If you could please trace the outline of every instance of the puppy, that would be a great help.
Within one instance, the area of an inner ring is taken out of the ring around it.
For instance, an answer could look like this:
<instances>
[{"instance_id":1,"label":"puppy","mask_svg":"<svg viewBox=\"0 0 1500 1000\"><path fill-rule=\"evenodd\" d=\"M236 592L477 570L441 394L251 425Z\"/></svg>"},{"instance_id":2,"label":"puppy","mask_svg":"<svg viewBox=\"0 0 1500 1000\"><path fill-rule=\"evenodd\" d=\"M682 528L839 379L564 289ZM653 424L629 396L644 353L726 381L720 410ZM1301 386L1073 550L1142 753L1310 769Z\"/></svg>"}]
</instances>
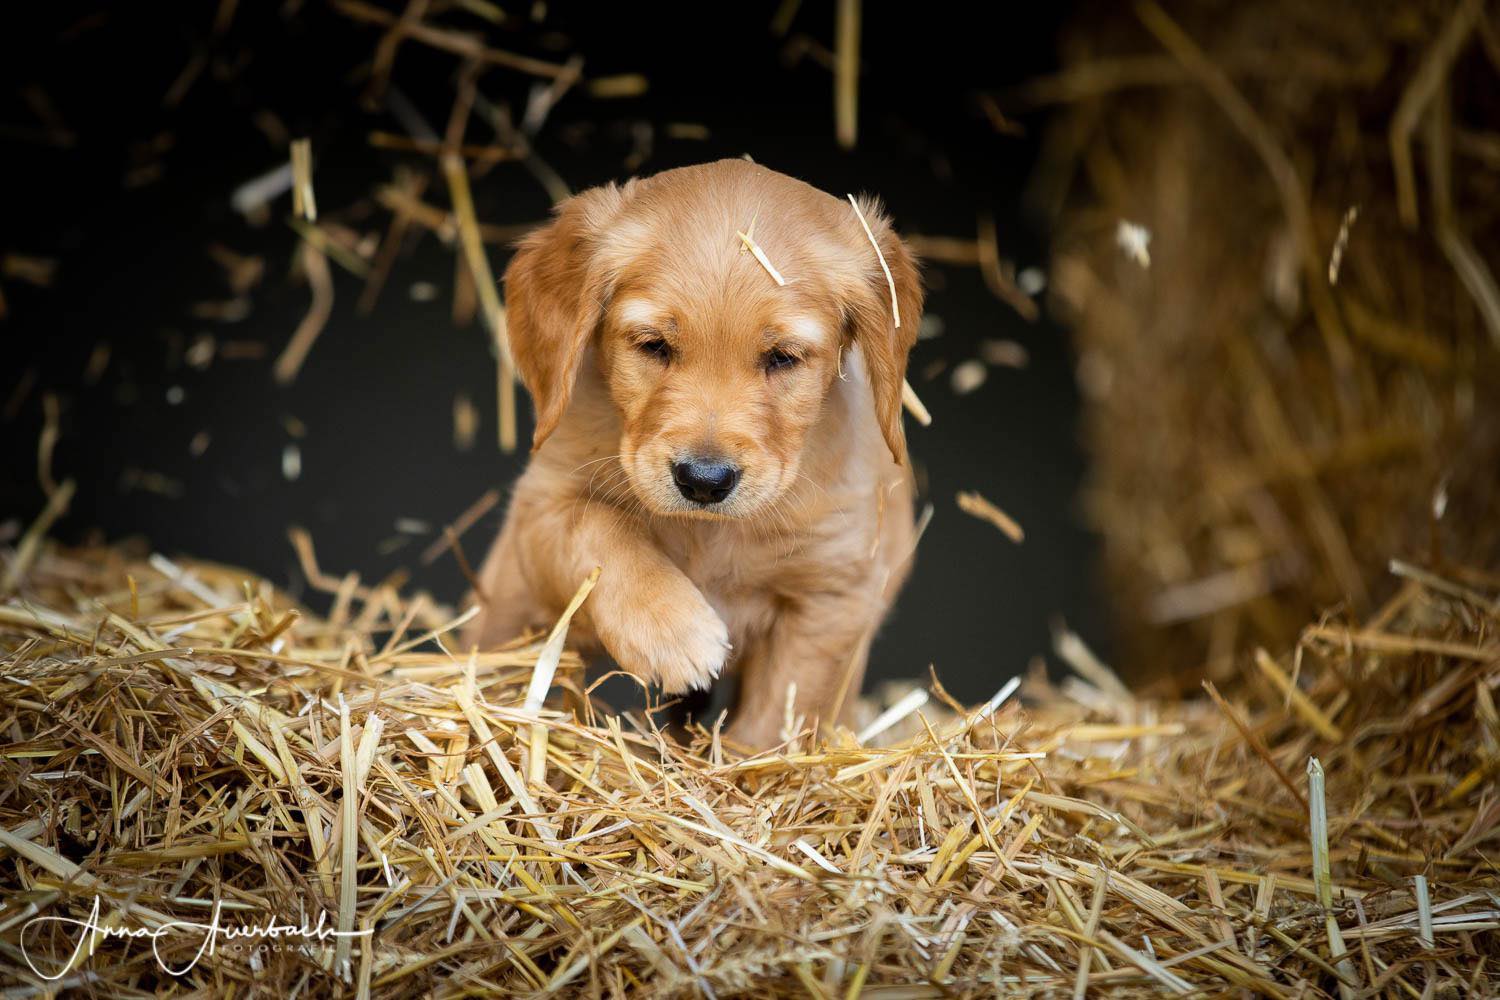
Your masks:
<instances>
[{"instance_id":1,"label":"puppy","mask_svg":"<svg viewBox=\"0 0 1500 1000\"><path fill-rule=\"evenodd\" d=\"M912 491L901 420L904 371L921 317L923 291L914 259L873 201L861 203L869 234L851 204L746 160L726 160L585 191L562 205L553 223L525 238L505 274L510 348L536 410L533 456L517 485L503 528L479 573L481 612L469 626L466 642L487 647L554 620L595 565L603 571L569 634L586 651L603 647L621 667L673 694L706 687L728 666L740 673L740 698L728 736L756 749L776 743L791 696L797 717L830 719L858 693L873 635L905 576L913 546ZM894 283L894 298L871 235ZM759 245L770 268L747 248Z\"/></svg>"}]
</instances>

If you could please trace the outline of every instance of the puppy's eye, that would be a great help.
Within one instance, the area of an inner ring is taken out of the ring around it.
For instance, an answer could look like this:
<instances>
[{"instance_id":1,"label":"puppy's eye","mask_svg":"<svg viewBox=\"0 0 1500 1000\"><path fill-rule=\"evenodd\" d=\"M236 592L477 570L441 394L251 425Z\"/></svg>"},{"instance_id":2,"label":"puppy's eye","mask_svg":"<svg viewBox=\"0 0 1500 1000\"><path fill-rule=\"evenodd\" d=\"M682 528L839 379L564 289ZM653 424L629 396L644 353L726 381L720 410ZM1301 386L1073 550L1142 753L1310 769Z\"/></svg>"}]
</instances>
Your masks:
<instances>
[{"instance_id":1,"label":"puppy's eye","mask_svg":"<svg viewBox=\"0 0 1500 1000\"><path fill-rule=\"evenodd\" d=\"M638 341L636 346L639 351L664 363L670 361L672 354L672 350L669 344L662 338L658 336L652 336Z\"/></svg>"},{"instance_id":2,"label":"puppy's eye","mask_svg":"<svg viewBox=\"0 0 1500 1000\"><path fill-rule=\"evenodd\" d=\"M767 352L763 359L763 363L767 373L792 367L799 363L800 359L796 355L784 350L777 349Z\"/></svg>"}]
</instances>

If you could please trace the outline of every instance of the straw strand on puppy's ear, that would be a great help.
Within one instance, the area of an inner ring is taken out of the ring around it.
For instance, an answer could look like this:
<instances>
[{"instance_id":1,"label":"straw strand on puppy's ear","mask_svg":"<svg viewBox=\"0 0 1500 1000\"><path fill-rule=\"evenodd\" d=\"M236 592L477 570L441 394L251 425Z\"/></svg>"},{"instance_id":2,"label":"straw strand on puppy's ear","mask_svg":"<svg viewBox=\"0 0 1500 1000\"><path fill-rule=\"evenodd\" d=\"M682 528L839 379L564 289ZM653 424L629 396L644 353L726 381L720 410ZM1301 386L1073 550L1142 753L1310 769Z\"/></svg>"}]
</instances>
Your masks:
<instances>
[{"instance_id":1,"label":"straw strand on puppy's ear","mask_svg":"<svg viewBox=\"0 0 1500 1000\"><path fill-rule=\"evenodd\" d=\"M846 308L851 335L861 348L873 392L877 420L895 463L904 464L907 458L902 420L902 395L909 352L914 345L923 310L924 293L916 260L894 231L877 200L867 197L857 200L853 225L867 251L868 265L863 270L863 283Z\"/></svg>"},{"instance_id":2,"label":"straw strand on puppy's ear","mask_svg":"<svg viewBox=\"0 0 1500 1000\"><path fill-rule=\"evenodd\" d=\"M569 405L578 370L593 332L598 324L612 277L597 259L599 245L608 224L624 203L626 192L612 184L578 194L562 205L554 222L524 238L504 277L508 314L508 339L521 379L532 396L537 411L532 451L537 450L557 427Z\"/></svg>"}]
</instances>

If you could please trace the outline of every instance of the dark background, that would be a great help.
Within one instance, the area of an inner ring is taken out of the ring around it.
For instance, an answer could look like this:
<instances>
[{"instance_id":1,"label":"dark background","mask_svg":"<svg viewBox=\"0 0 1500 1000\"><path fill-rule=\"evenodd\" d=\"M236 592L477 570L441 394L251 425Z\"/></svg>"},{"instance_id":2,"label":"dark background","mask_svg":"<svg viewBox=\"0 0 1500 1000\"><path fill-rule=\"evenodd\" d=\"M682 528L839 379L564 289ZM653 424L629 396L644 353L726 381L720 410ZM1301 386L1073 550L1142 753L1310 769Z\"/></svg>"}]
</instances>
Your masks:
<instances>
[{"instance_id":1,"label":"dark background","mask_svg":"<svg viewBox=\"0 0 1500 1000\"><path fill-rule=\"evenodd\" d=\"M397 531L398 518L441 529L487 489L509 485L525 455L503 456L495 446L493 365L482 325L453 325L454 252L428 233L408 238L372 317L355 312L362 283L334 264L335 311L293 386L277 387L270 367L308 307L309 289L291 278L290 198L282 195L260 227L230 209L231 190L288 158L252 121L269 109L293 136L311 137L320 217L382 234L390 216L367 198L402 163L434 172L424 200L446 209L449 197L431 157L371 149L369 130L403 131L389 112L360 102L380 28L354 23L323 3L244 2L216 35L216 4L9 4L0 16L0 251L57 259L51 288L0 276L9 312L0 326L0 523L28 524L43 504L36 457L47 392L61 404L55 474L76 479L79 493L55 534L67 540L145 536L157 550L245 565L321 604L306 588L285 533L295 523L311 530L324 571L380 578L402 567L440 599L457 601L466 585L450 556L424 568L418 556L435 535ZM654 136L641 173L743 153L836 194L866 190L883 196L901 232L972 238L979 213L994 213L1001 255L1020 268L1045 265L1045 234L1028 228L1018 206L1046 121L1024 117L1020 135L993 127L976 98L1053 69L1063 5L864 5L858 149L843 152L834 141L832 76L815 50L833 44L833 3L806 0L783 37L770 30L777 3L665 5L549 4L539 23L526 3L504 3L508 21L494 26L453 4L430 19L483 34L490 45L559 61L582 53L585 79L639 71L651 84L643 97L604 101L577 87L556 106L534 147L574 191L621 176L645 122ZM981 699L1050 646L1049 627L1059 617L1106 650L1104 606L1094 588L1093 547L1076 510L1082 462L1075 434L1076 393L1065 335L1045 319L1032 325L988 292L976 268L931 264L929 310L942 332L915 348L909 377L935 416L930 429L908 422L913 457L935 514L908 585L873 654L871 677L916 676L932 663L955 695ZM391 77L440 134L454 98L456 58L406 41ZM542 220L550 208L546 191L523 165L504 162L473 182L480 220L501 225ZM216 242L267 262L248 316L233 322L194 317L193 304L231 298L223 273L206 252ZM1030 353L1026 369L993 367L977 392L955 395L948 374L986 339L1015 339ZM956 509L954 493L976 488L1018 519L1028 534L1022 546ZM480 93L519 114L536 79L498 67L479 78ZM190 366L184 353L200 337L264 344L264 357ZM476 403L482 422L473 451L453 446L452 399L462 389ZM497 508L463 538L471 560L481 559L501 519ZM100 341L111 348L108 368L91 384L84 369ZM707 125L707 141L668 138L671 122ZM301 449L301 478L284 479L281 454L289 442ZM495 141L486 123L473 120L469 142ZM415 282L436 286L434 301L413 301ZM203 67L184 92L179 81L196 58ZM509 249L488 247L497 276ZM204 431L211 442L199 458L189 444ZM36 92L45 93L56 120L37 110Z\"/></svg>"}]
</instances>

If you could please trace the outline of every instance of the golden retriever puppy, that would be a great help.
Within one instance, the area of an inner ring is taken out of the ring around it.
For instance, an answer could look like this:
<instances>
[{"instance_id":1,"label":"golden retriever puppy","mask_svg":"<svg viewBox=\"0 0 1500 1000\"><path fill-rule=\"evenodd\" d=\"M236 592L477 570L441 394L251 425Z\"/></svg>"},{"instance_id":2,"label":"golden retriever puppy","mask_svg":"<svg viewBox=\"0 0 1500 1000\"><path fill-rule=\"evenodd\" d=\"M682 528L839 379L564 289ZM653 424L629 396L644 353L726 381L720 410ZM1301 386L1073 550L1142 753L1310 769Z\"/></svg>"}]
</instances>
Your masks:
<instances>
[{"instance_id":1,"label":"golden retriever puppy","mask_svg":"<svg viewBox=\"0 0 1500 1000\"><path fill-rule=\"evenodd\" d=\"M586 191L565 202L552 223L525 239L505 274L510 349L537 411L533 455L518 483L501 533L479 573L481 609L465 639L482 647L508 640L529 626L551 624L595 565L603 574L573 623L571 635L585 650L603 648L622 667L671 694L706 687L728 667L739 670L741 695L728 736L754 748L775 743L788 707L807 720L832 718L858 691L874 631L904 578L913 543L912 496L901 417L905 367L921 316L923 292L914 260L874 202L861 203L869 235L851 204L746 160L725 160ZM891 272L895 303L871 235ZM753 240L771 267L747 250Z\"/></svg>"}]
</instances>

